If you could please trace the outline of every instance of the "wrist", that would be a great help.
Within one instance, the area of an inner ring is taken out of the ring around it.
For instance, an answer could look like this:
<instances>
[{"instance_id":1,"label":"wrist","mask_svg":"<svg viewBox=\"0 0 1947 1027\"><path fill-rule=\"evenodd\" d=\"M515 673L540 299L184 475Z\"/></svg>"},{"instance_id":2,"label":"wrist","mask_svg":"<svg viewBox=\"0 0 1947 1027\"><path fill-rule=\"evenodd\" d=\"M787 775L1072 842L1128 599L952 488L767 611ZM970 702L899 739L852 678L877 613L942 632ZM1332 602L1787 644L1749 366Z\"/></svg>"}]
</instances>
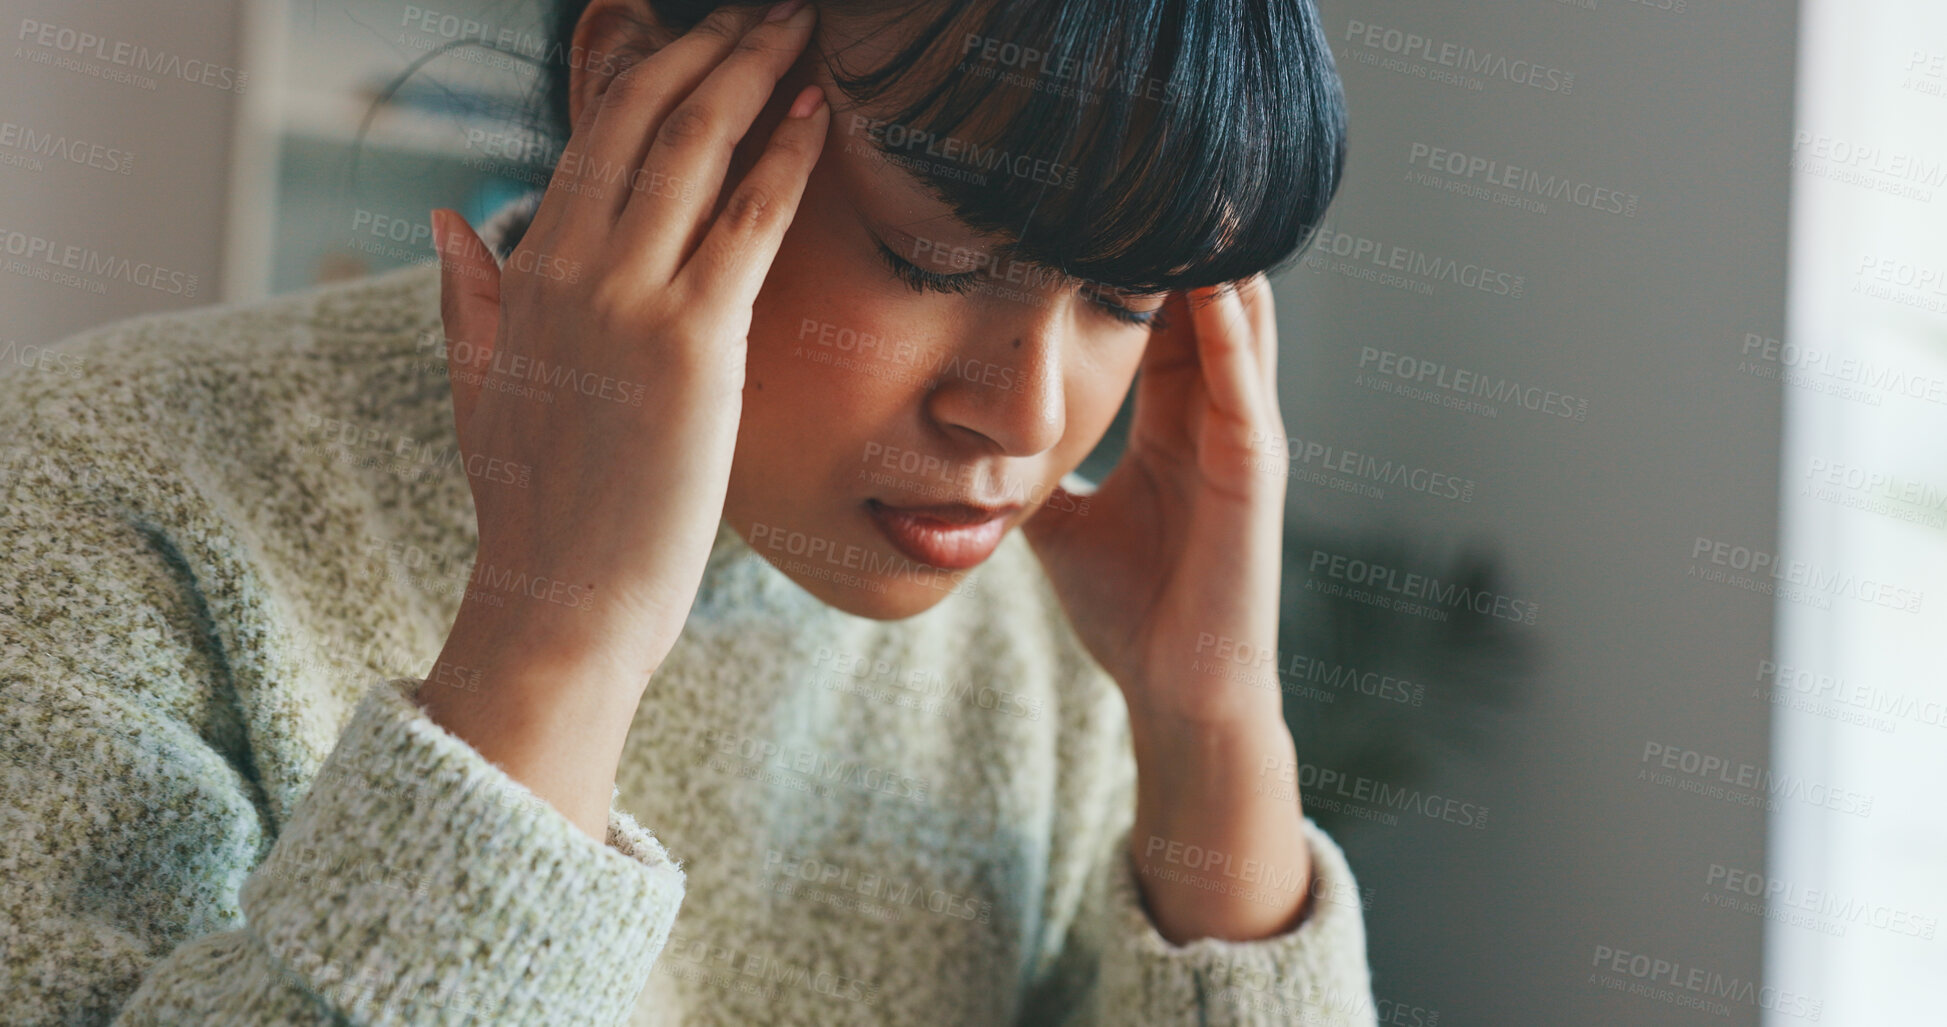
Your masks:
<instances>
[{"instance_id":1,"label":"wrist","mask_svg":"<svg viewBox=\"0 0 1947 1027\"><path fill-rule=\"evenodd\" d=\"M1296 759L1296 744L1280 716L1261 716L1246 720L1211 722L1165 720L1131 724L1131 739L1139 774L1138 815L1160 828L1175 825L1193 826L1226 822L1243 811L1260 811L1271 805L1291 805L1290 800L1269 797L1289 792L1261 787L1262 782L1284 780L1280 777Z\"/></svg>"},{"instance_id":2,"label":"wrist","mask_svg":"<svg viewBox=\"0 0 1947 1027\"><path fill-rule=\"evenodd\" d=\"M608 651L589 645L581 637L550 634L531 624L516 630L501 609L463 609L445 646L415 698L428 718L551 804L595 839L602 840L621 754L648 676L627 670Z\"/></svg>"}]
</instances>

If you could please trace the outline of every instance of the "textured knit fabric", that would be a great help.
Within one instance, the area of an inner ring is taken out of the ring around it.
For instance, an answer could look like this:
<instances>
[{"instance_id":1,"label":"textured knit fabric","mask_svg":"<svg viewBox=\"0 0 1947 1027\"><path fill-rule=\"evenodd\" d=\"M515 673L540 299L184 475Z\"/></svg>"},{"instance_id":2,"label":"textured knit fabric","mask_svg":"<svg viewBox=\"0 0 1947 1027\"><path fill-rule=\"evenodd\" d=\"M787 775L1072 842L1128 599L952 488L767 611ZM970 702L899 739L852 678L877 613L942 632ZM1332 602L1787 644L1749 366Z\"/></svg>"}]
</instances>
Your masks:
<instances>
[{"instance_id":1,"label":"textured knit fabric","mask_svg":"<svg viewBox=\"0 0 1947 1027\"><path fill-rule=\"evenodd\" d=\"M812 598L723 525L686 631L647 690L626 743L604 845L423 714L418 689L475 687L468 680L425 681L457 611L477 538L439 341L437 269L429 264L246 305L136 318L68 339L51 367L18 373L0 389L0 934L0 1019L9 1024L1372 1024L1360 893L1338 847L1307 821L1317 879L1308 919L1273 939L1170 945L1146 918L1127 844L1136 784L1125 705L1115 685L1081 648L1029 548L1015 532L961 590L924 614L891 623L849 616ZM492 226L503 252L521 222L517 210ZM513 583L529 595L574 601L542 583Z\"/></svg>"}]
</instances>

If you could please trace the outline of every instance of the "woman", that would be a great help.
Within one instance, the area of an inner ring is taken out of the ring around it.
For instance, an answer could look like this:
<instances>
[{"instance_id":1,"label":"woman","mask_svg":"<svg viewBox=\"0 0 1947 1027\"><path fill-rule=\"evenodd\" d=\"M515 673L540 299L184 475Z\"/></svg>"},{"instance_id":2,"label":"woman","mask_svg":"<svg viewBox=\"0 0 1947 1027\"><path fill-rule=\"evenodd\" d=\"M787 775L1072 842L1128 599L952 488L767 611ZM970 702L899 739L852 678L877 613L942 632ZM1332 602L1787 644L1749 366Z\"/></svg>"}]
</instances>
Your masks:
<instances>
[{"instance_id":1,"label":"woman","mask_svg":"<svg viewBox=\"0 0 1947 1027\"><path fill-rule=\"evenodd\" d=\"M917 6L900 18L867 3L775 6L573 0L560 12L550 109L569 138L548 189L474 231L437 211L438 263L242 307L137 319L71 341L79 382L24 382L7 403L4 624L8 915L6 1006L19 1022L656 1024L1372 1022L1359 895L1341 853L1300 811L1294 750L1273 673L1282 505L1271 298L1260 272L1297 253L1337 182L1342 132L1336 81L1310 6L1076 1ZM1096 490L1072 475L1135 382L1137 406L1127 455Z\"/></svg>"}]
</instances>

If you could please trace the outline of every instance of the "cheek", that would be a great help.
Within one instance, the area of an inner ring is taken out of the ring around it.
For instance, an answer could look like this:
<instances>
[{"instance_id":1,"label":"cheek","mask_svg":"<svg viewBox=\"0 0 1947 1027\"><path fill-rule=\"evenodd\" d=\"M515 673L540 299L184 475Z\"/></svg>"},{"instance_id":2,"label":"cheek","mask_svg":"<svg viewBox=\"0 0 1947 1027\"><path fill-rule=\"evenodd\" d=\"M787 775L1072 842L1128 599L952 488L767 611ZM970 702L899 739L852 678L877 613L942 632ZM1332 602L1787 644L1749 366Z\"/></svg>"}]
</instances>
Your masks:
<instances>
[{"instance_id":1,"label":"cheek","mask_svg":"<svg viewBox=\"0 0 1947 1027\"><path fill-rule=\"evenodd\" d=\"M1099 359L1083 362L1068 371L1069 430L1063 446L1074 453L1077 462L1095 447L1107 431L1128 394L1144 351L1142 340L1105 339L1098 350L1107 354Z\"/></svg>"},{"instance_id":2,"label":"cheek","mask_svg":"<svg viewBox=\"0 0 1947 1027\"><path fill-rule=\"evenodd\" d=\"M845 431L848 424L871 423L875 414L904 403L918 403L917 375L896 373L911 364L913 320L910 309L874 299L874 293L855 280L856 272L831 261L810 261L801 266L780 261L773 273L781 279L767 291L753 311L746 370L746 402L832 412L830 419L818 422L821 431Z\"/></svg>"},{"instance_id":3,"label":"cheek","mask_svg":"<svg viewBox=\"0 0 1947 1027\"><path fill-rule=\"evenodd\" d=\"M773 480L788 478L805 485L856 466L867 443L907 435L905 428L916 418L923 396L916 374L899 374L899 354L912 346L915 310L886 297L883 284L869 278L879 269L832 256L832 251L808 231L786 240L752 314L738 460L764 467Z\"/></svg>"}]
</instances>

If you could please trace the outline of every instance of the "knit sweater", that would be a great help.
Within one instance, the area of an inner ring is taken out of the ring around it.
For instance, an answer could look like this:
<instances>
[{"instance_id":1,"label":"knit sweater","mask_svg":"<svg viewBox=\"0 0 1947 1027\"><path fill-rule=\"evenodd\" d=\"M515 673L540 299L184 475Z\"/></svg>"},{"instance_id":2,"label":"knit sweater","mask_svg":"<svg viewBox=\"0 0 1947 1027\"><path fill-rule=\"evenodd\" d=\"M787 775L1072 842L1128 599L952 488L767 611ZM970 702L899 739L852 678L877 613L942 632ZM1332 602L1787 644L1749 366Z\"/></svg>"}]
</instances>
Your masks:
<instances>
[{"instance_id":1,"label":"knit sweater","mask_svg":"<svg viewBox=\"0 0 1947 1027\"><path fill-rule=\"evenodd\" d=\"M477 531L440 348L437 268L431 263L255 302L137 318L80 334L0 388L0 915L0 1018L11 1024L1251 1024L1374 1023L1359 890L1339 848L1307 819L1315 877L1308 916L1290 932L1262 940L1167 942L1147 918L1128 846L1136 775L1123 697L1076 639L1033 553L1017 533L936 608L897 622L854 617L817 601L721 524L685 631L647 687L627 740L603 844L430 718L413 700L422 688L478 688L470 679L426 680L466 589ZM1251 870L1190 853L1184 869L1231 889L1271 887ZM489 242L506 251L519 211L496 218ZM557 586L508 582L536 599L573 602Z\"/></svg>"}]
</instances>

